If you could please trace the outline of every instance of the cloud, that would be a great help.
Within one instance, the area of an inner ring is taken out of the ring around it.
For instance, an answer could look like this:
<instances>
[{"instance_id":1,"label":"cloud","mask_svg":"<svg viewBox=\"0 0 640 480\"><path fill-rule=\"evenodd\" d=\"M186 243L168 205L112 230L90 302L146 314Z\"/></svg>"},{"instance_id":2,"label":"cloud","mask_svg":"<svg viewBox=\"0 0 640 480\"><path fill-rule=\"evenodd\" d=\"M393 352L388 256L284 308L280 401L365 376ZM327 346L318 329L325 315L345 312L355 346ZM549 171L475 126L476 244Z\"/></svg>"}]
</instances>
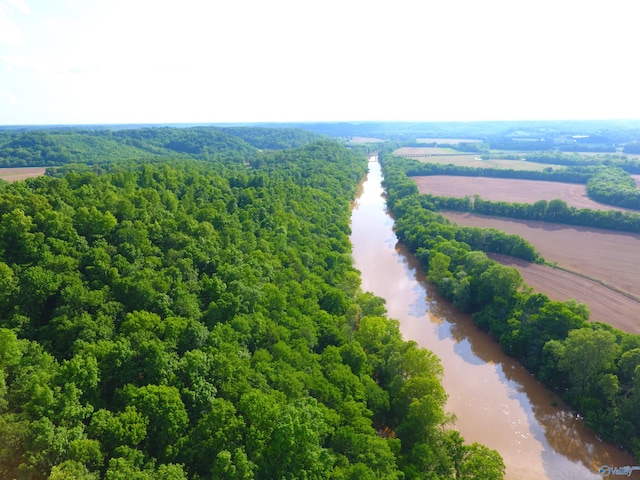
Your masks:
<instances>
[{"instance_id":1,"label":"cloud","mask_svg":"<svg viewBox=\"0 0 640 480\"><path fill-rule=\"evenodd\" d=\"M5 0L3 3L7 4L10 7L12 7L17 10L24 14L28 14L32 12L31 11L30 9L27 5L24 0Z\"/></svg>"},{"instance_id":2,"label":"cloud","mask_svg":"<svg viewBox=\"0 0 640 480\"><path fill-rule=\"evenodd\" d=\"M24 41L24 34L18 25L11 20L4 9L0 8L0 44L13 45L21 45Z\"/></svg>"},{"instance_id":3,"label":"cloud","mask_svg":"<svg viewBox=\"0 0 640 480\"><path fill-rule=\"evenodd\" d=\"M22 101L15 95L13 93L9 92L0 91L0 99L4 100L4 102L12 107L16 108L17 107L21 107L24 105Z\"/></svg>"}]
</instances>

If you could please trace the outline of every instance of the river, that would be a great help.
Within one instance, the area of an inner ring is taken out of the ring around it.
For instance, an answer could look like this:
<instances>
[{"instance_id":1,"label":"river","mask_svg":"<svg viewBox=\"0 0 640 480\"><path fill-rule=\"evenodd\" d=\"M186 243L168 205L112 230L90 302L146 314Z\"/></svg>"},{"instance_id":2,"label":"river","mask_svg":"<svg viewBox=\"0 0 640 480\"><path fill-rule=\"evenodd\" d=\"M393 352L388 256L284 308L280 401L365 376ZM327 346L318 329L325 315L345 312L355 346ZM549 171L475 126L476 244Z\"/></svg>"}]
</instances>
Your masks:
<instances>
[{"instance_id":1,"label":"river","mask_svg":"<svg viewBox=\"0 0 640 480\"><path fill-rule=\"evenodd\" d=\"M399 320L404 340L414 340L440 357L444 371L442 383L449 395L446 409L457 417L455 426L469 443L478 442L497 450L505 460L507 480L574 479L601 479L600 466L635 466L633 458L609 444L600 441L573 412L564 407L557 396L548 391L517 362L504 354L498 344L472 324L470 317L459 312L439 297L420 271L416 260L398 241L393 229L393 219L387 211L381 184L381 170L376 158L372 156L369 166L369 173L354 204L351 221L354 264L362 275L362 289L385 299L389 317ZM640 472L633 472L632 478L640 478Z\"/></svg>"}]
</instances>

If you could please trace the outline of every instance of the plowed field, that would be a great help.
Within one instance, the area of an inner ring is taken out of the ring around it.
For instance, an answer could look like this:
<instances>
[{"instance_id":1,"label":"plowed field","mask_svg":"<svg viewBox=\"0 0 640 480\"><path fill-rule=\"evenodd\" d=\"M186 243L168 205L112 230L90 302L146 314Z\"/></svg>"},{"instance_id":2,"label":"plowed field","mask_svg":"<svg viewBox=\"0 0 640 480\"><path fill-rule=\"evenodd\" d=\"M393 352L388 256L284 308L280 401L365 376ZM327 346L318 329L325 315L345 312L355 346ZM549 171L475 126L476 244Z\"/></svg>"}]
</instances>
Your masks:
<instances>
[{"instance_id":1,"label":"plowed field","mask_svg":"<svg viewBox=\"0 0 640 480\"><path fill-rule=\"evenodd\" d=\"M442 176L418 176L412 178L418 186L420 193L426 193L437 196L454 197L461 197L478 195L484 200L514 203L534 203L539 200L546 200L563 199L568 205L581 209L585 208L595 210L625 210L620 208L592 201L587 197L585 185L568 183L480 177Z\"/></svg>"},{"instance_id":2,"label":"plowed field","mask_svg":"<svg viewBox=\"0 0 640 480\"><path fill-rule=\"evenodd\" d=\"M12 183L16 181L39 176L44 175L46 168L44 167L18 167L14 168L0 168L0 178L8 182Z\"/></svg>"},{"instance_id":3,"label":"plowed field","mask_svg":"<svg viewBox=\"0 0 640 480\"><path fill-rule=\"evenodd\" d=\"M463 225L494 228L521 236L532 244L546 260L575 273L571 273L550 267L532 264L508 257L496 256L501 263L517 267L528 285L556 300L574 299L589 306L592 320L607 323L626 332L640 333L640 235L540 222L513 220L454 212L444 212L445 216L454 222Z\"/></svg>"}]
</instances>

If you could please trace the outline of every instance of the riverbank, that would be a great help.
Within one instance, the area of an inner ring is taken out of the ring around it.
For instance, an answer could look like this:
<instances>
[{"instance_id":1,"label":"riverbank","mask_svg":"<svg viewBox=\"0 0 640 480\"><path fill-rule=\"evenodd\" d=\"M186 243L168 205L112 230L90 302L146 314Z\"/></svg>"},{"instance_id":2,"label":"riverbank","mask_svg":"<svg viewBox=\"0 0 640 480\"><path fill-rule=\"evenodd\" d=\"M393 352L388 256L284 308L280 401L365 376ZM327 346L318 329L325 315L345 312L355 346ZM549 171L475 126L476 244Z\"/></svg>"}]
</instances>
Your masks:
<instances>
[{"instance_id":1,"label":"riverbank","mask_svg":"<svg viewBox=\"0 0 640 480\"><path fill-rule=\"evenodd\" d=\"M569 410L562 408L556 396L548 391L514 360L504 354L497 343L473 325L468 315L463 315L438 296L424 278L415 259L398 242L393 229L393 219L386 210L379 163L370 162L370 172L352 211L352 240L355 265L361 271L363 288L385 299L390 317L398 319L405 339L415 341L440 357L444 370L443 384L449 395L447 409L458 417L455 426L468 442L479 442L499 451L507 464L506 478L530 480L566 478L597 479L600 465L633 465L633 459L614 447L601 441Z\"/></svg>"}]
</instances>

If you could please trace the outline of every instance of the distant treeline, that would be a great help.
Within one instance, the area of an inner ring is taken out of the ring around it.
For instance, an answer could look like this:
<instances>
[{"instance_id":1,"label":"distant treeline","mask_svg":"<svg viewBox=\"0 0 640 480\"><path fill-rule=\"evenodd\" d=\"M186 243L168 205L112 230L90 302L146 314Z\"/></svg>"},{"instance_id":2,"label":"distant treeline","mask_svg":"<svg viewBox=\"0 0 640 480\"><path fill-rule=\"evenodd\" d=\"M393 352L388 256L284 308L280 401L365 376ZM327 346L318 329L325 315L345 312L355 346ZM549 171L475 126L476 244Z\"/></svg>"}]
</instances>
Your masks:
<instances>
[{"instance_id":1,"label":"distant treeline","mask_svg":"<svg viewBox=\"0 0 640 480\"><path fill-rule=\"evenodd\" d=\"M24 131L6 130L0 131L0 167L41 166L54 166L72 163L102 163L125 160L180 158L195 158L211 161L222 155L227 159L231 156L240 160L254 154L259 150L273 150L299 147L321 139L321 135L300 129L286 128L277 129L238 127L205 127L179 128L165 127L115 130L99 129L45 129Z\"/></svg>"},{"instance_id":2,"label":"distant treeline","mask_svg":"<svg viewBox=\"0 0 640 480\"><path fill-rule=\"evenodd\" d=\"M426 162L421 162L413 159L403 158L399 158L395 161L402 166L407 175L412 176L446 175L476 177L508 178L532 180L538 180L571 183L586 184L589 179L593 174L595 167L570 167L559 169L546 168L542 171L506 169L475 167L459 166L451 164L442 164Z\"/></svg>"},{"instance_id":3,"label":"distant treeline","mask_svg":"<svg viewBox=\"0 0 640 480\"><path fill-rule=\"evenodd\" d=\"M512 145L519 151L524 143L539 143L534 149L541 150L554 149L564 143L567 149L577 144L582 152L586 149L612 145L622 145L640 141L640 122L633 120L600 120L598 121L518 121L464 122L342 122L267 124L262 126L277 127L296 127L336 137L351 137L355 136L370 137L388 140L414 141L419 138L455 138L480 139L494 148L501 142Z\"/></svg>"},{"instance_id":4,"label":"distant treeline","mask_svg":"<svg viewBox=\"0 0 640 480\"><path fill-rule=\"evenodd\" d=\"M612 153L617 151L615 144L598 144L570 143L558 144L544 140L521 140L501 139L490 141L491 149L500 150L530 151L551 150L556 150L562 152L583 152L606 153Z\"/></svg>"},{"instance_id":5,"label":"distant treeline","mask_svg":"<svg viewBox=\"0 0 640 480\"><path fill-rule=\"evenodd\" d=\"M526 161L556 165L562 165L571 167L604 166L617 166L630 173L635 174L640 174L640 160L635 158L629 158L624 155L585 155L578 153L566 153L555 151L537 151L525 155L519 154L497 153L492 153L482 156L483 159L497 159L520 160L525 157Z\"/></svg>"},{"instance_id":6,"label":"distant treeline","mask_svg":"<svg viewBox=\"0 0 640 480\"><path fill-rule=\"evenodd\" d=\"M589 198L604 203L621 207L640 210L640 191L635 180L622 168L612 167L600 168L589 180L587 184L587 193Z\"/></svg>"},{"instance_id":7,"label":"distant treeline","mask_svg":"<svg viewBox=\"0 0 640 480\"><path fill-rule=\"evenodd\" d=\"M615 210L602 210L578 209L567 205L565 201L560 199L550 200L540 200L532 204L515 203L484 200L478 196L461 198L445 197L423 194L420 203L428 209L463 211L482 215L497 216L518 219L551 222L629 232L640 232L640 214Z\"/></svg>"},{"instance_id":8,"label":"distant treeline","mask_svg":"<svg viewBox=\"0 0 640 480\"><path fill-rule=\"evenodd\" d=\"M420 261L429 280L437 286L440 293L462 311L471 313L474 323L497 339L505 352L519 360L525 367L548 387L556 391L585 418L586 425L592 428L605 440L624 447L640 459L640 341L640 335L628 334L603 324L588 322L589 312L587 307L574 301L558 302L523 287L523 280L517 269L504 266L488 258L477 243L463 241L465 228L452 225L423 202L414 183L403 168L403 162L396 159L389 152L381 151L379 157L382 164L388 204L396 217L396 231L400 240L408 245Z\"/></svg>"}]
</instances>

